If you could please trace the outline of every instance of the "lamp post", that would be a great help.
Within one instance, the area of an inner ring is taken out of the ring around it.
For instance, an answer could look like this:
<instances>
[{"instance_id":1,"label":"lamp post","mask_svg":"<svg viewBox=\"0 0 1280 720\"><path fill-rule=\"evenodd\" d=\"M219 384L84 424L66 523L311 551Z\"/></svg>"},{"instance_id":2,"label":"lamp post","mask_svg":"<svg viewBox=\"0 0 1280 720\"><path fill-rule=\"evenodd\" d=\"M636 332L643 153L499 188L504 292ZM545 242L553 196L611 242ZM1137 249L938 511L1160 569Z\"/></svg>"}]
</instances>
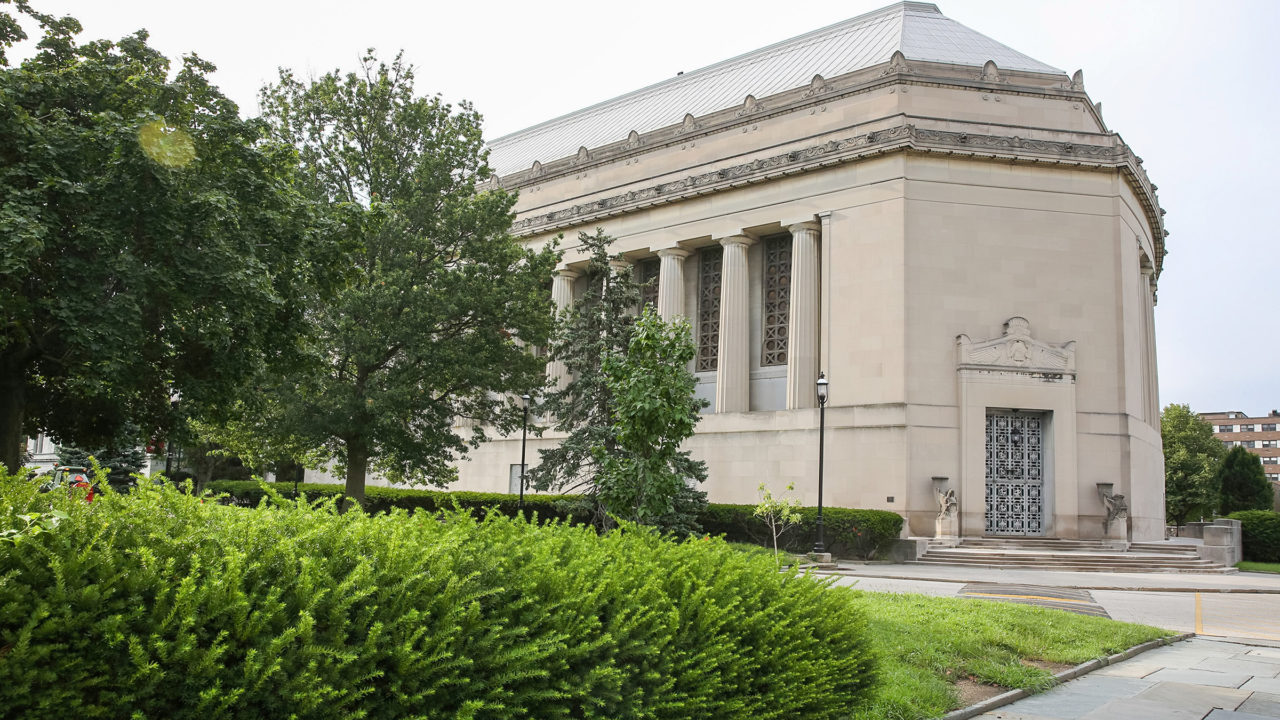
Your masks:
<instances>
[{"instance_id":1,"label":"lamp post","mask_svg":"<svg viewBox=\"0 0 1280 720\"><path fill-rule=\"evenodd\" d=\"M519 498L518 505L519 510L523 513L523 499L525 487L525 478L526 466L525 459L527 435L527 426L529 407L531 397L528 393L522 394L523 412L521 454Z\"/></svg>"},{"instance_id":2,"label":"lamp post","mask_svg":"<svg viewBox=\"0 0 1280 720\"><path fill-rule=\"evenodd\" d=\"M824 372L820 372L816 384L817 399L819 404L820 416L819 443L818 494L817 537L813 552L817 554L825 554L823 515L823 480L824 458L825 422L825 408L828 397L828 382Z\"/></svg>"}]
</instances>

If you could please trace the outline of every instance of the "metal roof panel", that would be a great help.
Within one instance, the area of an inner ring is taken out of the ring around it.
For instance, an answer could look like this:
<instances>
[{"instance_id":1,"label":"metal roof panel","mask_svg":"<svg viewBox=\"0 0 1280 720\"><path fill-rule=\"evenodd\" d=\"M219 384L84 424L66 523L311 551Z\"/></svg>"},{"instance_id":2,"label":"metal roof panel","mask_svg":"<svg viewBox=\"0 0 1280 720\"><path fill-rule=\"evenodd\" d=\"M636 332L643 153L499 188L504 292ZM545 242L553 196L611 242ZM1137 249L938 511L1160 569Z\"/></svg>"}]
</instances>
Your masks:
<instances>
[{"instance_id":1,"label":"metal roof panel","mask_svg":"<svg viewBox=\"0 0 1280 720\"><path fill-rule=\"evenodd\" d=\"M909 59L982 67L990 59L1000 68L1055 74L1062 71L1035 60L943 16L934 4L902 1L894 5L786 40L658 83L490 141L490 163L499 176L528 168L536 161L546 162L575 154L580 147L592 148L625 139L632 130L644 133L681 122L687 113L697 117L742 104L748 94L761 98L805 85L817 74L829 79L888 61L896 49Z\"/></svg>"}]
</instances>

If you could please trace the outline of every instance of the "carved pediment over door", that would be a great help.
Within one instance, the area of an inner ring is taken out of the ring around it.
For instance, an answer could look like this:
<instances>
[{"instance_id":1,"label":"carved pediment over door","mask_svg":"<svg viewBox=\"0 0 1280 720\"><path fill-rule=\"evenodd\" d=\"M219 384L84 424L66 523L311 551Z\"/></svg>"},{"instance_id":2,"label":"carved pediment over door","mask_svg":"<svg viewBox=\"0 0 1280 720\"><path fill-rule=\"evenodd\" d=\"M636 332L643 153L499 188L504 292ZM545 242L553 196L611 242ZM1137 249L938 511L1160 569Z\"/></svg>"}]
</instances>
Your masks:
<instances>
[{"instance_id":1,"label":"carved pediment over door","mask_svg":"<svg viewBox=\"0 0 1280 720\"><path fill-rule=\"evenodd\" d=\"M1026 318L1015 316L1005 322L1002 336L993 339L974 341L964 334L956 336L958 369L1053 376L1073 381L1076 373L1075 358L1075 341L1058 344L1048 343L1032 337L1030 323Z\"/></svg>"}]
</instances>

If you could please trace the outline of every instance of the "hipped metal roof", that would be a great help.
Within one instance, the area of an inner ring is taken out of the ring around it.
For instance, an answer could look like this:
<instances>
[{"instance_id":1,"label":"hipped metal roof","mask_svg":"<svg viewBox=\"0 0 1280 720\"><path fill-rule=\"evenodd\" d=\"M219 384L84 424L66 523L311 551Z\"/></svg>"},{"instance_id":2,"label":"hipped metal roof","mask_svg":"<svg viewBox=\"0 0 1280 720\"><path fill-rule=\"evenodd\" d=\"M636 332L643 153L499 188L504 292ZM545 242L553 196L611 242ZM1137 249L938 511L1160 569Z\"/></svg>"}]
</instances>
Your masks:
<instances>
[{"instance_id":1,"label":"hipped metal roof","mask_svg":"<svg viewBox=\"0 0 1280 720\"><path fill-rule=\"evenodd\" d=\"M631 131L644 133L681 122L687 114L699 116L742 104L748 94L761 98L808 84L817 73L828 79L889 61L894 52L900 50L907 59L981 67L990 59L1001 69L1063 75L1062 71L1016 51L942 15L936 5L918 2L900 3L780 42L658 83L491 141L490 163L499 176L529 168L535 160L545 162L575 154L580 147L593 148L626 138Z\"/></svg>"}]
</instances>

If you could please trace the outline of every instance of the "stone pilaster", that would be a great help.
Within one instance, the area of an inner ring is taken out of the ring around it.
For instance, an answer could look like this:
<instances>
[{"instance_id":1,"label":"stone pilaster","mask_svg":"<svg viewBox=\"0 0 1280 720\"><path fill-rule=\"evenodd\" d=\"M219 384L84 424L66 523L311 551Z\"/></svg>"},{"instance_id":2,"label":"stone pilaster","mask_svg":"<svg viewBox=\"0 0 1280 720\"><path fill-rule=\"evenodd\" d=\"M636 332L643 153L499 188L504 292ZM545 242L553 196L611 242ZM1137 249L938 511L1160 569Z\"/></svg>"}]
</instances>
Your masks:
<instances>
[{"instance_id":1,"label":"stone pilaster","mask_svg":"<svg viewBox=\"0 0 1280 720\"><path fill-rule=\"evenodd\" d=\"M755 241L750 237L739 235L721 239L720 244L724 247L722 264L720 321L716 394L716 412L747 412L749 408L749 384L750 362L749 349L750 327L748 247Z\"/></svg>"},{"instance_id":2,"label":"stone pilaster","mask_svg":"<svg viewBox=\"0 0 1280 720\"><path fill-rule=\"evenodd\" d=\"M787 409L810 408L817 406L815 386L818 371L819 331L819 249L820 227L817 222L805 222L789 226L792 240L787 359Z\"/></svg>"},{"instance_id":3,"label":"stone pilaster","mask_svg":"<svg viewBox=\"0 0 1280 720\"><path fill-rule=\"evenodd\" d=\"M560 269L553 278L552 291L552 298L557 314L566 313L572 305L574 300L573 283L580 273L566 269ZM554 360L546 365L546 374L554 389L560 389L566 386L570 380L568 369L562 361Z\"/></svg>"},{"instance_id":4,"label":"stone pilaster","mask_svg":"<svg viewBox=\"0 0 1280 720\"><path fill-rule=\"evenodd\" d=\"M657 252L660 262L658 286L657 312L664 321L671 322L677 318L686 316L684 305L684 280L683 265L690 252L680 248L664 248Z\"/></svg>"},{"instance_id":5,"label":"stone pilaster","mask_svg":"<svg viewBox=\"0 0 1280 720\"><path fill-rule=\"evenodd\" d=\"M1159 427L1160 409L1154 326L1154 296L1156 285L1154 269L1145 265L1141 269L1141 285L1143 321L1142 326L1144 331L1142 339L1145 350L1143 354L1144 365L1147 423L1153 427Z\"/></svg>"}]
</instances>

